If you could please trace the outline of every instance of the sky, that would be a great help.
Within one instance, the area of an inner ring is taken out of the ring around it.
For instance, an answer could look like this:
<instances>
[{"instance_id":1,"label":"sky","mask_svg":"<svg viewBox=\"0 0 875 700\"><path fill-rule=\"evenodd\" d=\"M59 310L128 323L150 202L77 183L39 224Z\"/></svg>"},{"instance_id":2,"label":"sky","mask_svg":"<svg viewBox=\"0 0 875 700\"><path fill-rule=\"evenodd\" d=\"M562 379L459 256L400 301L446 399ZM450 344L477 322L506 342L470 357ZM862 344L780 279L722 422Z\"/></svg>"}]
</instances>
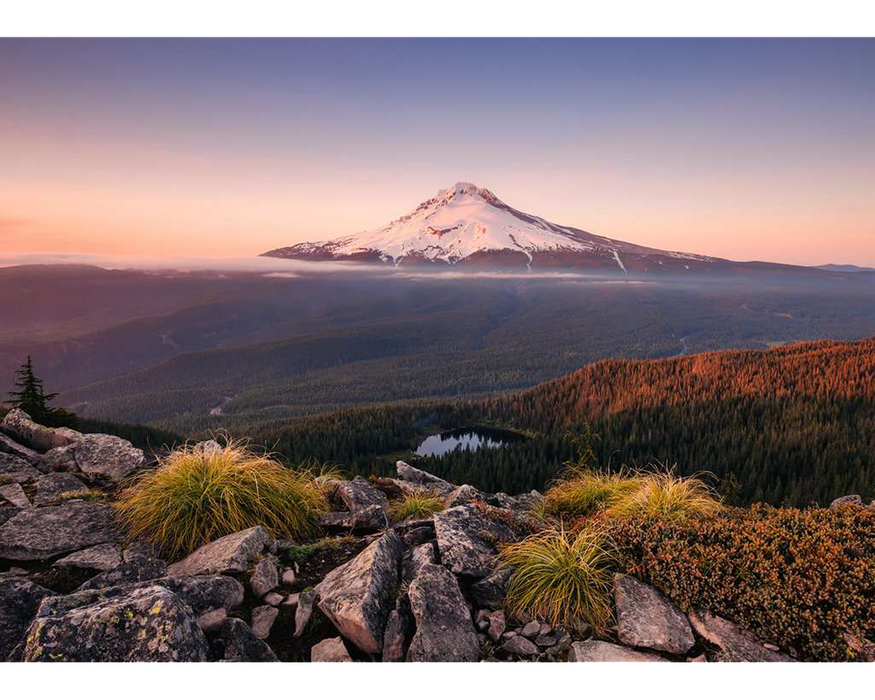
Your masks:
<instances>
[{"instance_id":1,"label":"sky","mask_svg":"<svg viewBox=\"0 0 875 700\"><path fill-rule=\"evenodd\" d=\"M558 223L653 247L731 258L804 264L841 263L875 265L875 40L731 39L385 39L114 40L0 39L0 252L162 256L246 256L302 241L325 239L383 226L459 180L487 187L511 206Z\"/></svg>"}]
</instances>

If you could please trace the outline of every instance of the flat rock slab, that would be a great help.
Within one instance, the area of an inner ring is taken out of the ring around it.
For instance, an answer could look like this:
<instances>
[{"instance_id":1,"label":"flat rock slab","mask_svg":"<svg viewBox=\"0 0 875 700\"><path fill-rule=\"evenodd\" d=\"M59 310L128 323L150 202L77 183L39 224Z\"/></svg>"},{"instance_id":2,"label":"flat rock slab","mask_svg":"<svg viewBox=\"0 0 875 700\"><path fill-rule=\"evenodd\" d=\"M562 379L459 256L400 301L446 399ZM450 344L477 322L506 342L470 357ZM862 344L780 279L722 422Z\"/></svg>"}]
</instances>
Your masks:
<instances>
[{"instance_id":1,"label":"flat rock slab","mask_svg":"<svg viewBox=\"0 0 875 700\"><path fill-rule=\"evenodd\" d=\"M696 643L686 617L672 602L656 589L628 575L616 575L614 582L614 591L617 614L617 633L619 639L624 645L647 648L679 655L686 654Z\"/></svg>"},{"instance_id":2,"label":"flat rock slab","mask_svg":"<svg viewBox=\"0 0 875 700\"><path fill-rule=\"evenodd\" d=\"M7 413L0 425L0 431L28 447L40 452L44 452L56 447L60 447L70 444L74 441L66 432L52 429L35 423L26 412L19 409L13 409Z\"/></svg>"},{"instance_id":3,"label":"flat rock slab","mask_svg":"<svg viewBox=\"0 0 875 700\"><path fill-rule=\"evenodd\" d=\"M73 452L77 466L82 473L89 475L99 475L107 477L116 482L121 482L131 476L143 467L145 463L145 457L142 450L133 446L129 441L111 435L89 434L74 445Z\"/></svg>"},{"instance_id":4,"label":"flat rock slab","mask_svg":"<svg viewBox=\"0 0 875 700\"><path fill-rule=\"evenodd\" d=\"M41 457L40 453L21 444L1 432L0 433L0 453L8 454L22 459L32 465L36 465L41 462Z\"/></svg>"},{"instance_id":5,"label":"flat rock slab","mask_svg":"<svg viewBox=\"0 0 875 700\"><path fill-rule=\"evenodd\" d=\"M71 501L62 505L24 510L0 526L0 558L22 561L39 560L83 549L97 544L122 542L123 538L110 505L83 501Z\"/></svg>"},{"instance_id":6,"label":"flat rock slab","mask_svg":"<svg viewBox=\"0 0 875 700\"><path fill-rule=\"evenodd\" d=\"M136 589L127 594L65 610L59 614L50 614L51 606L41 605L37 617L28 629L22 661L206 661L210 658L208 644L189 606L179 597L159 584Z\"/></svg>"},{"instance_id":7,"label":"flat rock slab","mask_svg":"<svg viewBox=\"0 0 875 700\"><path fill-rule=\"evenodd\" d=\"M55 562L53 566L60 567L75 567L85 569L92 569L100 571L109 571L121 565L122 561L122 550L120 544L100 544L74 553Z\"/></svg>"},{"instance_id":8,"label":"flat rock slab","mask_svg":"<svg viewBox=\"0 0 875 700\"><path fill-rule=\"evenodd\" d=\"M434 515L435 530L441 562L455 574L476 578L482 578L492 574L495 567L496 544L500 542L512 542L520 539L521 534L501 519L486 517L476 505L466 504L445 510Z\"/></svg>"},{"instance_id":9,"label":"flat rock slab","mask_svg":"<svg viewBox=\"0 0 875 700\"><path fill-rule=\"evenodd\" d=\"M0 662L6 661L13 649L23 640L25 632L36 614L39 606L43 599L54 595L54 593L25 579L4 574L0 576Z\"/></svg>"},{"instance_id":10,"label":"flat rock slab","mask_svg":"<svg viewBox=\"0 0 875 700\"><path fill-rule=\"evenodd\" d=\"M349 481L341 481L336 484L335 492L351 512L355 513L367 507L376 505L385 510L388 506L388 499L383 492L375 488L364 477L358 476Z\"/></svg>"},{"instance_id":11,"label":"flat rock slab","mask_svg":"<svg viewBox=\"0 0 875 700\"><path fill-rule=\"evenodd\" d=\"M440 478L425 471L416 468L403 461L400 460L396 462L396 471L399 478L403 481L436 490L444 495L448 495L452 493L456 490L456 486Z\"/></svg>"},{"instance_id":12,"label":"flat rock slab","mask_svg":"<svg viewBox=\"0 0 875 700\"><path fill-rule=\"evenodd\" d=\"M58 500L62 494L66 493L89 490L86 484L72 474L59 472L47 474L39 477L37 481L37 491L34 500L35 505L40 506L46 505L54 502Z\"/></svg>"},{"instance_id":13,"label":"flat rock slab","mask_svg":"<svg viewBox=\"0 0 875 700\"><path fill-rule=\"evenodd\" d=\"M222 573L227 572L237 573L247 571L263 551L268 548L273 541L273 537L261 525L225 536L203 546L184 559L168 567L168 574L172 576Z\"/></svg>"},{"instance_id":14,"label":"flat rock slab","mask_svg":"<svg viewBox=\"0 0 875 700\"><path fill-rule=\"evenodd\" d=\"M20 509L26 509L31 508L31 504L21 485L16 482L0 486L0 502L6 502Z\"/></svg>"},{"instance_id":15,"label":"flat rock slab","mask_svg":"<svg viewBox=\"0 0 875 700\"><path fill-rule=\"evenodd\" d=\"M341 637L332 638L326 639L313 646L311 650L311 662L353 662L346 648Z\"/></svg>"},{"instance_id":16,"label":"flat rock slab","mask_svg":"<svg viewBox=\"0 0 875 700\"><path fill-rule=\"evenodd\" d=\"M390 613L395 603L395 595L399 580L399 569L403 546L400 539L395 532L390 530L353 559L330 572L314 589L319 597L319 609L330 619L341 634L364 652L377 654L382 651L384 630Z\"/></svg>"},{"instance_id":17,"label":"flat rock slab","mask_svg":"<svg viewBox=\"0 0 875 700\"><path fill-rule=\"evenodd\" d=\"M0 476L4 476L17 483L24 483L38 478L43 474L25 460L16 456L0 452Z\"/></svg>"},{"instance_id":18,"label":"flat rock slab","mask_svg":"<svg viewBox=\"0 0 875 700\"><path fill-rule=\"evenodd\" d=\"M665 662L666 660L655 654L637 651L626 647L602 641L590 640L571 644L571 661L578 662Z\"/></svg>"},{"instance_id":19,"label":"flat rock slab","mask_svg":"<svg viewBox=\"0 0 875 700\"><path fill-rule=\"evenodd\" d=\"M407 661L438 662L473 662L479 660L479 641L468 609L456 578L445 567L435 564L424 564L409 587L408 592L411 608L416 624L416 629L408 650Z\"/></svg>"},{"instance_id":20,"label":"flat rock slab","mask_svg":"<svg viewBox=\"0 0 875 700\"><path fill-rule=\"evenodd\" d=\"M695 611L690 613L689 618L691 624L696 633L721 650L720 661L769 662L789 662L794 660L787 655L765 648L753 633L729 621L705 611Z\"/></svg>"}]
</instances>

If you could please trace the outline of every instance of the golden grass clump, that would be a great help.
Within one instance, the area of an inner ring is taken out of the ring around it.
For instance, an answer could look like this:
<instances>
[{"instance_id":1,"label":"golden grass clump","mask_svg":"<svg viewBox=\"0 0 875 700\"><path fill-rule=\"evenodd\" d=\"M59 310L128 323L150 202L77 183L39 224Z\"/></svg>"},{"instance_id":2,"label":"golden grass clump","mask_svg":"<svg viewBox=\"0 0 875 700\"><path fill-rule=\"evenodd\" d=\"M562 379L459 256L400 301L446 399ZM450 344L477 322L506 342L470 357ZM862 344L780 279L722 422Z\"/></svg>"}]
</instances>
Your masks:
<instances>
[{"instance_id":1,"label":"golden grass clump","mask_svg":"<svg viewBox=\"0 0 875 700\"><path fill-rule=\"evenodd\" d=\"M150 541L171 559L186 555L201 546L225 535L259 525L265 527L276 537L297 538L311 534L318 528L318 513L327 509L327 500L320 490L311 470L303 468L295 470L287 468L268 455L257 454L245 445L229 440L222 450L205 451L193 445L175 450L161 460L157 469L141 476L122 491L116 510L130 537Z\"/></svg>"},{"instance_id":2,"label":"golden grass clump","mask_svg":"<svg viewBox=\"0 0 875 700\"><path fill-rule=\"evenodd\" d=\"M401 499L391 502L389 508L389 517L396 522L412 519L427 518L437 512L444 510L446 506L444 500L426 491L417 491L417 492L404 495Z\"/></svg>"},{"instance_id":3,"label":"golden grass clump","mask_svg":"<svg viewBox=\"0 0 875 700\"><path fill-rule=\"evenodd\" d=\"M615 518L627 518L656 519L675 521L682 521L690 518L707 517L717 514L723 507L716 493L701 479L695 476L681 477L669 471L640 474L637 488L626 494L605 510L605 516Z\"/></svg>"},{"instance_id":4,"label":"golden grass clump","mask_svg":"<svg viewBox=\"0 0 875 700\"><path fill-rule=\"evenodd\" d=\"M507 583L506 608L513 614L526 614L554 625L560 624L580 630L585 622L598 631L605 631L612 619L613 567L616 561L614 545L602 528L592 526L573 533L561 529L541 532L530 536L520 542L506 545L499 554L500 565L517 567Z\"/></svg>"},{"instance_id":5,"label":"golden grass clump","mask_svg":"<svg viewBox=\"0 0 875 700\"><path fill-rule=\"evenodd\" d=\"M570 469L564 478L554 483L545 494L539 505L540 515L574 518L593 515L617 503L640 486L640 477L625 470L615 473L590 469Z\"/></svg>"}]
</instances>

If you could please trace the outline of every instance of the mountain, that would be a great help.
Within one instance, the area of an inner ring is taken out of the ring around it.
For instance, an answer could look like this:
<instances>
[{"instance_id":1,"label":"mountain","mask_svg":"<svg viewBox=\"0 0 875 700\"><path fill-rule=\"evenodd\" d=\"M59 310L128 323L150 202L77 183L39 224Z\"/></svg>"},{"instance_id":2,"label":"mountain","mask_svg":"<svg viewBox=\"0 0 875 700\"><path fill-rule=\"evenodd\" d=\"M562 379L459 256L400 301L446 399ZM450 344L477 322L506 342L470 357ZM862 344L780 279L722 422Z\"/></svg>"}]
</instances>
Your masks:
<instances>
[{"instance_id":1,"label":"mountain","mask_svg":"<svg viewBox=\"0 0 875 700\"><path fill-rule=\"evenodd\" d=\"M832 272L842 272L846 273L863 272L875 272L875 268L871 267L859 266L851 264L826 264L817 266L816 269Z\"/></svg>"},{"instance_id":2,"label":"mountain","mask_svg":"<svg viewBox=\"0 0 875 700\"><path fill-rule=\"evenodd\" d=\"M460 182L420 204L415 210L379 229L325 241L302 243L265 252L262 256L316 261L340 260L401 265L457 265L469 267L562 269L569 268L604 270L622 274L633 272L678 272L716 270L727 271L773 269L804 271L813 269L766 263L742 263L696 254L660 250L596 235L580 229L554 224L540 217L522 212L506 204L490 191L470 183Z\"/></svg>"}]
</instances>

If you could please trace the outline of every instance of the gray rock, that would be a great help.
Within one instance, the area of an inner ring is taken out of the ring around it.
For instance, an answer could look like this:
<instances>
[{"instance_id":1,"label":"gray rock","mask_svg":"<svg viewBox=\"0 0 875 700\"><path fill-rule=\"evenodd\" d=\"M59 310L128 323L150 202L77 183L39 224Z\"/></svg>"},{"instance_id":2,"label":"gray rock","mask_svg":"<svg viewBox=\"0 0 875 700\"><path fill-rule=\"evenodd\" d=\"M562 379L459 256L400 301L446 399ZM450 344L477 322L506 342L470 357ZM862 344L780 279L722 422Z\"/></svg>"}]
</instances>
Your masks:
<instances>
[{"instance_id":1,"label":"gray rock","mask_svg":"<svg viewBox=\"0 0 875 700\"><path fill-rule=\"evenodd\" d=\"M7 413L0 426L0 430L13 439L38 452L44 452L56 447L67 445L73 442L66 434L38 424L32 421L29 415L20 409L13 409Z\"/></svg>"},{"instance_id":2,"label":"gray rock","mask_svg":"<svg viewBox=\"0 0 875 700\"><path fill-rule=\"evenodd\" d=\"M447 498L446 507L453 507L477 500L485 500L485 495L474 487L466 484L459 487L452 492Z\"/></svg>"},{"instance_id":3,"label":"gray rock","mask_svg":"<svg viewBox=\"0 0 875 700\"><path fill-rule=\"evenodd\" d=\"M74 446L73 444L60 447L54 448L45 453L42 457L39 467L43 472L78 472L79 468L75 457Z\"/></svg>"},{"instance_id":4,"label":"gray rock","mask_svg":"<svg viewBox=\"0 0 875 700\"><path fill-rule=\"evenodd\" d=\"M336 637L323 640L311 648L311 662L321 663L322 662L353 662L345 646L341 637Z\"/></svg>"},{"instance_id":5,"label":"gray rock","mask_svg":"<svg viewBox=\"0 0 875 700\"><path fill-rule=\"evenodd\" d=\"M485 578L479 581L471 586L471 594L475 602L478 606L492 609L498 609L503 607L505 602L507 586L515 568L509 567L497 570Z\"/></svg>"},{"instance_id":6,"label":"gray rock","mask_svg":"<svg viewBox=\"0 0 875 700\"><path fill-rule=\"evenodd\" d=\"M0 503L4 500L10 504L20 509L28 509L32 507L30 502L22 487L19 483L13 482L13 483L0 486Z\"/></svg>"},{"instance_id":7,"label":"gray rock","mask_svg":"<svg viewBox=\"0 0 875 700\"><path fill-rule=\"evenodd\" d=\"M109 599L99 600L55 614L51 613L51 606L41 605L36 618L28 629L22 659L28 661L207 661L209 652L207 642L190 608L180 597L159 585L149 585Z\"/></svg>"},{"instance_id":8,"label":"gray rock","mask_svg":"<svg viewBox=\"0 0 875 700\"><path fill-rule=\"evenodd\" d=\"M284 602L285 598L282 594L275 592L271 592L266 594L263 598L264 602L269 605L274 606L278 606Z\"/></svg>"},{"instance_id":9,"label":"gray rock","mask_svg":"<svg viewBox=\"0 0 875 700\"><path fill-rule=\"evenodd\" d=\"M129 441L111 435L89 434L74 445L73 451L77 465L81 472L90 476L101 475L111 479L116 482L121 482L131 476L143 467L145 463L145 457L142 450L133 446Z\"/></svg>"},{"instance_id":10,"label":"gray rock","mask_svg":"<svg viewBox=\"0 0 875 700\"><path fill-rule=\"evenodd\" d=\"M435 546L430 542L418 546L405 552L402 559L402 581L409 584L415 577L419 569L423 564L430 563L436 563Z\"/></svg>"},{"instance_id":11,"label":"gray rock","mask_svg":"<svg viewBox=\"0 0 875 700\"><path fill-rule=\"evenodd\" d=\"M122 556L123 561L129 561L136 557L145 557L160 558L158 550L150 543L139 540L133 542L124 548Z\"/></svg>"},{"instance_id":12,"label":"gray rock","mask_svg":"<svg viewBox=\"0 0 875 700\"><path fill-rule=\"evenodd\" d=\"M672 602L656 589L639 581L632 577L617 574L614 581L614 592L617 614L617 632L619 640L627 646L642 647L679 655L686 654L693 646L695 642L690 626L685 616Z\"/></svg>"},{"instance_id":13,"label":"gray rock","mask_svg":"<svg viewBox=\"0 0 875 700\"><path fill-rule=\"evenodd\" d=\"M121 546L117 544L100 544L71 554L55 562L52 566L59 567L75 567L85 569L92 569L100 571L108 571L118 567L122 564Z\"/></svg>"},{"instance_id":14,"label":"gray rock","mask_svg":"<svg viewBox=\"0 0 875 700\"><path fill-rule=\"evenodd\" d=\"M0 526L0 558L22 561L43 559L83 549L98 544L119 542L123 541L123 534L118 526L110 506L105 504L81 501L72 501L62 505L24 510Z\"/></svg>"},{"instance_id":15,"label":"gray rock","mask_svg":"<svg viewBox=\"0 0 875 700\"><path fill-rule=\"evenodd\" d=\"M17 483L24 483L39 478L42 473L22 458L0 452L0 476L4 476Z\"/></svg>"},{"instance_id":16,"label":"gray rock","mask_svg":"<svg viewBox=\"0 0 875 700\"><path fill-rule=\"evenodd\" d=\"M832 501L829 507L834 508L847 505L860 506L864 506L861 496L856 494L839 497Z\"/></svg>"},{"instance_id":17,"label":"gray rock","mask_svg":"<svg viewBox=\"0 0 875 700\"><path fill-rule=\"evenodd\" d=\"M436 536L441 562L456 575L480 578L488 576L494 571L498 543L517 541L523 535L501 519L487 517L474 505L468 504L448 509L434 515Z\"/></svg>"},{"instance_id":18,"label":"gray rock","mask_svg":"<svg viewBox=\"0 0 875 700\"><path fill-rule=\"evenodd\" d=\"M287 596L280 604L286 607L297 607L300 597L300 593L292 593Z\"/></svg>"},{"instance_id":19,"label":"gray rock","mask_svg":"<svg viewBox=\"0 0 875 700\"><path fill-rule=\"evenodd\" d=\"M420 526L400 531L400 535L406 547L414 547L435 540L435 534L433 521L430 521L430 526Z\"/></svg>"},{"instance_id":20,"label":"gray rock","mask_svg":"<svg viewBox=\"0 0 875 700\"><path fill-rule=\"evenodd\" d=\"M42 506L56 502L62 494L70 492L87 491L88 487L79 479L74 475L66 473L50 473L39 477L37 481L37 491L34 500L35 505Z\"/></svg>"},{"instance_id":21,"label":"gray rock","mask_svg":"<svg viewBox=\"0 0 875 700\"><path fill-rule=\"evenodd\" d=\"M389 614L394 607L400 561L403 549L403 545L395 532L390 530L353 559L330 572L315 589L319 596L319 609L330 619L341 634L363 651L374 654L381 653L383 645L383 634Z\"/></svg>"},{"instance_id":22,"label":"gray rock","mask_svg":"<svg viewBox=\"0 0 875 700\"><path fill-rule=\"evenodd\" d=\"M221 636L225 646L225 661L232 662L279 662L278 658L266 642L256 637L248 625L240 619L229 617L224 622L221 631Z\"/></svg>"},{"instance_id":23,"label":"gray rock","mask_svg":"<svg viewBox=\"0 0 875 700\"><path fill-rule=\"evenodd\" d=\"M533 620L523 626L523 627L520 631L520 635L527 638L531 638L536 637L540 632L541 623L537 621Z\"/></svg>"},{"instance_id":24,"label":"gray rock","mask_svg":"<svg viewBox=\"0 0 875 700\"><path fill-rule=\"evenodd\" d=\"M578 662L663 662L667 660L655 654L637 651L626 647L602 641L591 640L576 642L571 645L572 650L571 661Z\"/></svg>"},{"instance_id":25,"label":"gray rock","mask_svg":"<svg viewBox=\"0 0 875 700\"><path fill-rule=\"evenodd\" d=\"M0 432L0 453L6 454L18 457L24 460L38 469L41 461L41 455L37 452L19 443Z\"/></svg>"},{"instance_id":26,"label":"gray rock","mask_svg":"<svg viewBox=\"0 0 875 700\"><path fill-rule=\"evenodd\" d=\"M271 630L279 612L276 608L270 605L265 605L254 608L251 615L251 628L254 635L260 639L267 639L270 635Z\"/></svg>"},{"instance_id":27,"label":"gray rock","mask_svg":"<svg viewBox=\"0 0 875 700\"><path fill-rule=\"evenodd\" d=\"M223 608L227 610L233 610L240 606L244 599L244 590L243 585L233 578L226 576L203 575L197 576L166 577L153 581L177 594L199 615L211 609Z\"/></svg>"},{"instance_id":28,"label":"gray rock","mask_svg":"<svg viewBox=\"0 0 875 700\"><path fill-rule=\"evenodd\" d=\"M385 629L382 656L382 662L400 662L404 661L409 643L414 631L414 622L407 595L399 595L396 601L395 609L390 613Z\"/></svg>"},{"instance_id":29,"label":"gray rock","mask_svg":"<svg viewBox=\"0 0 875 700\"><path fill-rule=\"evenodd\" d=\"M250 583L253 593L257 597L262 597L269 592L276 588L279 584L279 578L277 564L277 560L273 557L269 555L261 559L256 566L254 571L250 579Z\"/></svg>"},{"instance_id":30,"label":"gray rock","mask_svg":"<svg viewBox=\"0 0 875 700\"><path fill-rule=\"evenodd\" d=\"M505 614L502 610L498 610L491 613L488 617L488 625L487 634L489 639L495 643L496 643L500 640L506 629L506 619Z\"/></svg>"},{"instance_id":31,"label":"gray rock","mask_svg":"<svg viewBox=\"0 0 875 700\"><path fill-rule=\"evenodd\" d=\"M179 562L172 564L168 567L168 573L172 576L230 572L237 573L247 571L261 554L273 541L272 536L261 525L225 536L203 546Z\"/></svg>"},{"instance_id":32,"label":"gray rock","mask_svg":"<svg viewBox=\"0 0 875 700\"><path fill-rule=\"evenodd\" d=\"M689 618L691 624L696 633L721 650L720 661L770 662L783 662L792 661L791 657L783 654L766 649L753 633L740 627L729 621L705 611L695 611L690 613Z\"/></svg>"},{"instance_id":33,"label":"gray rock","mask_svg":"<svg viewBox=\"0 0 875 700\"><path fill-rule=\"evenodd\" d=\"M296 579L296 575L293 568L287 568L283 570L281 580L284 585L290 586L294 585Z\"/></svg>"},{"instance_id":34,"label":"gray rock","mask_svg":"<svg viewBox=\"0 0 875 700\"><path fill-rule=\"evenodd\" d=\"M115 568L99 574L82 584L77 590L81 591L94 590L115 586L159 579L167 575L167 565L162 559L140 556L124 561Z\"/></svg>"},{"instance_id":35,"label":"gray rock","mask_svg":"<svg viewBox=\"0 0 875 700\"><path fill-rule=\"evenodd\" d=\"M21 512L20 508L4 502L0 504L0 525L2 525L9 520Z\"/></svg>"},{"instance_id":36,"label":"gray rock","mask_svg":"<svg viewBox=\"0 0 875 700\"><path fill-rule=\"evenodd\" d=\"M479 657L479 641L467 606L456 579L445 567L434 564L425 564L420 569L417 576L409 586L408 594L412 611L416 624L416 631L411 641L407 656L407 661L441 662L448 661L477 661Z\"/></svg>"},{"instance_id":37,"label":"gray rock","mask_svg":"<svg viewBox=\"0 0 875 700\"><path fill-rule=\"evenodd\" d=\"M427 472L416 468L400 460L396 462L396 471L400 479L409 483L429 487L448 495L456 490L456 486Z\"/></svg>"},{"instance_id":38,"label":"gray rock","mask_svg":"<svg viewBox=\"0 0 875 700\"><path fill-rule=\"evenodd\" d=\"M47 597L55 595L54 593L23 578L6 574L0 574L0 662L5 661L13 650L24 638L25 632L33 619L42 600Z\"/></svg>"},{"instance_id":39,"label":"gray rock","mask_svg":"<svg viewBox=\"0 0 875 700\"><path fill-rule=\"evenodd\" d=\"M516 635L503 644L501 649L507 653L519 656L531 656L539 653L539 648L533 642L521 635Z\"/></svg>"},{"instance_id":40,"label":"gray rock","mask_svg":"<svg viewBox=\"0 0 875 700\"><path fill-rule=\"evenodd\" d=\"M559 636L552 634L546 634L537 636L534 641L536 645L540 648L547 648L555 646L559 640Z\"/></svg>"},{"instance_id":41,"label":"gray rock","mask_svg":"<svg viewBox=\"0 0 875 700\"><path fill-rule=\"evenodd\" d=\"M202 613L197 619L198 625L205 634L211 635L220 632L224 623L228 616L226 608L217 608Z\"/></svg>"},{"instance_id":42,"label":"gray rock","mask_svg":"<svg viewBox=\"0 0 875 700\"><path fill-rule=\"evenodd\" d=\"M295 638L301 637L305 632L311 618L317 596L316 591L312 589L303 591L299 595L295 615L295 630L293 634Z\"/></svg>"},{"instance_id":43,"label":"gray rock","mask_svg":"<svg viewBox=\"0 0 875 700\"><path fill-rule=\"evenodd\" d=\"M334 492L343 502L351 513L355 514L362 510L376 505L384 511L388 508L388 500L383 492L373 487L364 477L356 476L352 481L338 481Z\"/></svg>"}]
</instances>

